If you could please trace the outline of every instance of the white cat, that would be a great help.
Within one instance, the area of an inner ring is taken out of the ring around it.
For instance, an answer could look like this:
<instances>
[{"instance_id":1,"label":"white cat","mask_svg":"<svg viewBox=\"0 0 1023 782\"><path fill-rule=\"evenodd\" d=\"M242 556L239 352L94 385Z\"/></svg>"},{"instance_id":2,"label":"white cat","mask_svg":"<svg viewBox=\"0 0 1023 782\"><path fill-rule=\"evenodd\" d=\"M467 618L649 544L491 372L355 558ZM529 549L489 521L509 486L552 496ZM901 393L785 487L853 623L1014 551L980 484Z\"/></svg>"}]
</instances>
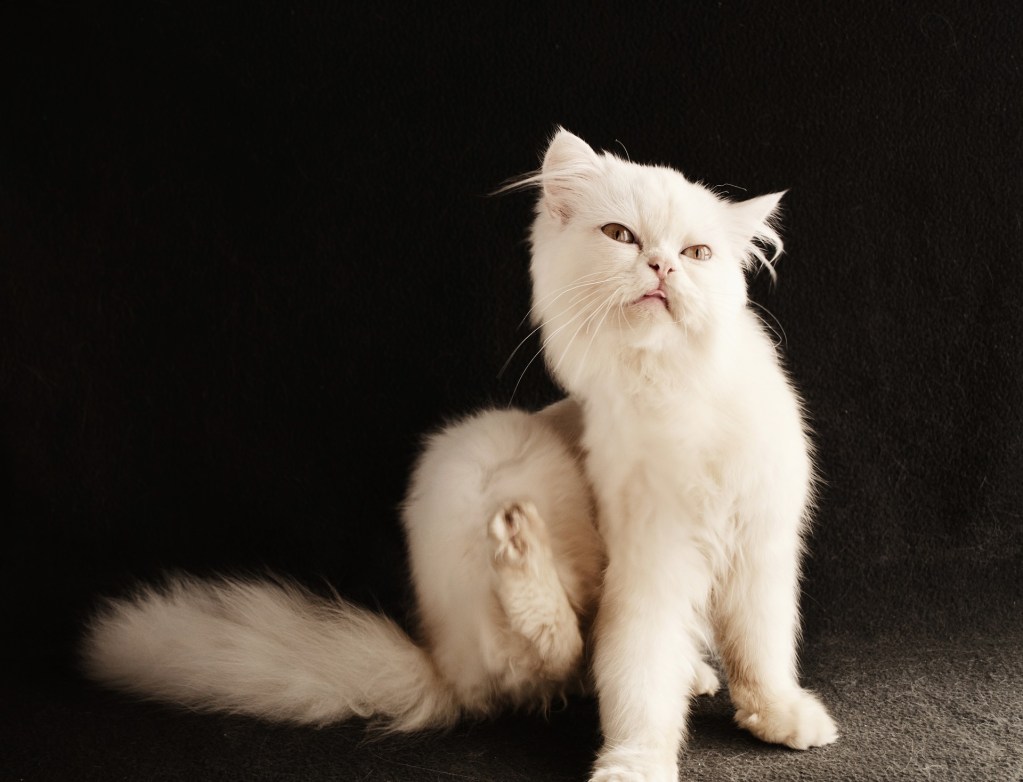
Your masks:
<instances>
[{"instance_id":1,"label":"white cat","mask_svg":"<svg viewBox=\"0 0 1023 782\"><path fill-rule=\"evenodd\" d=\"M396 731L429 728L510 705L543 704L579 685L595 685L605 743L593 769L592 782L674 782L690 696L717 690L717 677L701 656L706 647L717 647L739 724L764 740L802 749L835 741L836 727L817 698L799 686L796 669L799 563L814 475L800 405L761 323L748 307L744 274L759 263L774 271L764 251L782 246L773 224L780 193L732 204L671 169L639 165L594 150L566 130L556 132L538 173L515 184L540 190L532 238L533 319L541 331L546 364L570 397L538 413L499 409L478 413L429 437L402 510L422 633L417 644L390 620L342 601L324 601L287 582L176 579L107 605L89 626L84 649L85 668L94 679L147 697L291 722L322 723L357 716L377 718Z\"/></svg>"}]
</instances>

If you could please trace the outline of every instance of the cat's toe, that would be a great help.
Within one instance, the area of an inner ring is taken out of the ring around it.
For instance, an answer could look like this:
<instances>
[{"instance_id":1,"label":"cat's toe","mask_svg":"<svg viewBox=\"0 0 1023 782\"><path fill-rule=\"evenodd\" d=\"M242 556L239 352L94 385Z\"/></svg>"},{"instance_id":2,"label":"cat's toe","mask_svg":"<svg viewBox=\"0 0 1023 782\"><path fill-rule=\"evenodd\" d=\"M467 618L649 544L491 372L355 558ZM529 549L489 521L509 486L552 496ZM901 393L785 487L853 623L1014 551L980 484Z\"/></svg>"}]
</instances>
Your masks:
<instances>
[{"instance_id":1,"label":"cat's toe","mask_svg":"<svg viewBox=\"0 0 1023 782\"><path fill-rule=\"evenodd\" d=\"M643 772L623 767L610 767L595 770L589 782L677 782L677 773L672 769L670 777L664 775L648 776Z\"/></svg>"},{"instance_id":2,"label":"cat's toe","mask_svg":"<svg viewBox=\"0 0 1023 782\"><path fill-rule=\"evenodd\" d=\"M674 753L651 752L646 749L631 749L627 747L619 747L603 751L588 782L677 782L678 770Z\"/></svg>"},{"instance_id":3,"label":"cat's toe","mask_svg":"<svg viewBox=\"0 0 1023 782\"><path fill-rule=\"evenodd\" d=\"M735 719L739 726L748 730L763 741L785 745L794 749L803 750L832 743L838 738L837 727L825 708L812 693L802 691L789 698L773 701L767 706L756 711L738 709Z\"/></svg>"},{"instance_id":4,"label":"cat's toe","mask_svg":"<svg viewBox=\"0 0 1023 782\"><path fill-rule=\"evenodd\" d=\"M705 695L710 696L716 694L720 686L720 681L714 669L705 662L701 660L695 666L695 677L692 689L693 694L698 696Z\"/></svg>"},{"instance_id":5,"label":"cat's toe","mask_svg":"<svg viewBox=\"0 0 1023 782\"><path fill-rule=\"evenodd\" d=\"M631 771L624 769L617 769L616 768L596 770L590 779L590 782L645 782L644 778Z\"/></svg>"},{"instance_id":6,"label":"cat's toe","mask_svg":"<svg viewBox=\"0 0 1023 782\"><path fill-rule=\"evenodd\" d=\"M537 510L531 502L523 501L509 503L496 513L488 525L488 534L493 546L493 555L496 562L512 565L520 565L542 537L542 527Z\"/></svg>"},{"instance_id":7,"label":"cat's toe","mask_svg":"<svg viewBox=\"0 0 1023 782\"><path fill-rule=\"evenodd\" d=\"M513 564L519 562L525 554L525 539L520 535L522 517L521 509L516 503L503 508L494 515L488 527L489 536L494 548L493 553L495 561Z\"/></svg>"}]
</instances>

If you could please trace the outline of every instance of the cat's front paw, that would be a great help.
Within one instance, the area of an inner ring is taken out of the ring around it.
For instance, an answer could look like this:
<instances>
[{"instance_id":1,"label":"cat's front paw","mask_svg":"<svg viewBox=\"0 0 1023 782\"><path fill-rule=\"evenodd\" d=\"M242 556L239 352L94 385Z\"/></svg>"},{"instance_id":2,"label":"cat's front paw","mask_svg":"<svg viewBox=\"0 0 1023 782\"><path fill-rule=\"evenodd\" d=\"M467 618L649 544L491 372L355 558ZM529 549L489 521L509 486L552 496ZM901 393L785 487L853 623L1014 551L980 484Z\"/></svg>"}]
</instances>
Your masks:
<instances>
[{"instance_id":1,"label":"cat's front paw","mask_svg":"<svg viewBox=\"0 0 1023 782\"><path fill-rule=\"evenodd\" d=\"M640 774L632 770L621 767L612 767L605 769L597 769L591 777L589 782L646 782L646 778Z\"/></svg>"},{"instance_id":2,"label":"cat's front paw","mask_svg":"<svg viewBox=\"0 0 1023 782\"><path fill-rule=\"evenodd\" d=\"M748 730L763 741L785 745L791 748L801 750L833 743L838 737L836 725L825 708L811 692L800 691L789 697L770 701L756 711L738 709L735 716L736 723L741 727Z\"/></svg>"},{"instance_id":3,"label":"cat's front paw","mask_svg":"<svg viewBox=\"0 0 1023 782\"><path fill-rule=\"evenodd\" d=\"M677 763L674 756L666 756L662 753L652 753L643 749L620 748L604 750L598 758L590 782L677 782L678 776Z\"/></svg>"}]
</instances>

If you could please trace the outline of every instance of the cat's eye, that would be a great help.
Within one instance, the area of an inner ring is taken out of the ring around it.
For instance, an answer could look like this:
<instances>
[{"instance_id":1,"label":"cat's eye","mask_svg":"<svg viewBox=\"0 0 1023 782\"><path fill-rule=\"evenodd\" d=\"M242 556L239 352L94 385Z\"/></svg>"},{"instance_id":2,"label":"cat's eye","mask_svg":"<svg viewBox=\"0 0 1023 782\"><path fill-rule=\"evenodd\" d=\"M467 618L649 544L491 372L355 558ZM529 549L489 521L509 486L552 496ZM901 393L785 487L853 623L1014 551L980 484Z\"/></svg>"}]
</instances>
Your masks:
<instances>
[{"instance_id":1,"label":"cat's eye","mask_svg":"<svg viewBox=\"0 0 1023 782\"><path fill-rule=\"evenodd\" d=\"M710 260L712 256L712 252L709 246L700 244L702 245L695 245L685 248L682 252L682 254L694 260L703 261Z\"/></svg>"},{"instance_id":2,"label":"cat's eye","mask_svg":"<svg viewBox=\"0 0 1023 782\"><path fill-rule=\"evenodd\" d=\"M620 224L616 223L610 223L601 227L602 232L610 238L618 242L629 244L633 244L637 243L636 237L631 230Z\"/></svg>"}]
</instances>

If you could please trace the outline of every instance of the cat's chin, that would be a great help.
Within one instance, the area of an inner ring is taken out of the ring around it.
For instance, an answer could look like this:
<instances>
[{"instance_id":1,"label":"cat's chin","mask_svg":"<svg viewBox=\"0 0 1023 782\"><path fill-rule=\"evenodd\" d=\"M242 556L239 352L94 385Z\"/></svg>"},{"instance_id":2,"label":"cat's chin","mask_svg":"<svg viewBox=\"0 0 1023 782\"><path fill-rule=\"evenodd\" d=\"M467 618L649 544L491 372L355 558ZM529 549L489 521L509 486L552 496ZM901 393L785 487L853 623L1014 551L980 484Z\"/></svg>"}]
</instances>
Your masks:
<instances>
[{"instance_id":1,"label":"cat's chin","mask_svg":"<svg viewBox=\"0 0 1023 782\"><path fill-rule=\"evenodd\" d=\"M671 331L675 330L676 321L670 301L662 295L646 294L633 302L627 307L625 312L627 323L626 332L631 335L642 334L644 338L651 332Z\"/></svg>"},{"instance_id":2,"label":"cat's chin","mask_svg":"<svg viewBox=\"0 0 1023 782\"><path fill-rule=\"evenodd\" d=\"M662 289L657 289L643 295L633 303L634 307L652 308L670 312L671 306L669 300Z\"/></svg>"},{"instance_id":3,"label":"cat's chin","mask_svg":"<svg viewBox=\"0 0 1023 782\"><path fill-rule=\"evenodd\" d=\"M679 349L682 336L678 325L666 309L658 305L644 304L641 310L636 313L627 327L619 332L625 347L647 351L651 350L657 352L666 350L675 351Z\"/></svg>"}]
</instances>

